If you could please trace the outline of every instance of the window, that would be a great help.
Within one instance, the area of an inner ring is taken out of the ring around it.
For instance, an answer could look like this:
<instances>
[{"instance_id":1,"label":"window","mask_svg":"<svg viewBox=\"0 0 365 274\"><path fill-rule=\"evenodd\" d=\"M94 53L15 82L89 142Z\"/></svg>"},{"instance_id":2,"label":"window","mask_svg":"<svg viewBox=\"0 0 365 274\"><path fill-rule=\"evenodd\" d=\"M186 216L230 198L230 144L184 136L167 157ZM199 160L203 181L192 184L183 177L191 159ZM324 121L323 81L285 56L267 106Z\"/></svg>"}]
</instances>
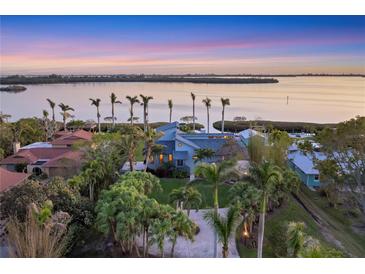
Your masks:
<instances>
[{"instance_id":1,"label":"window","mask_svg":"<svg viewBox=\"0 0 365 274\"><path fill-rule=\"evenodd\" d=\"M319 181L319 175L315 175L314 178L315 181Z\"/></svg>"},{"instance_id":2,"label":"window","mask_svg":"<svg viewBox=\"0 0 365 274\"><path fill-rule=\"evenodd\" d=\"M184 165L184 161L180 159L178 159L177 162L177 166L183 166Z\"/></svg>"},{"instance_id":3,"label":"window","mask_svg":"<svg viewBox=\"0 0 365 274\"><path fill-rule=\"evenodd\" d=\"M162 153L161 155L160 153L159 158L160 163L163 163L163 158L164 158Z\"/></svg>"},{"instance_id":4,"label":"window","mask_svg":"<svg viewBox=\"0 0 365 274\"><path fill-rule=\"evenodd\" d=\"M174 155L170 154L168 156L168 161L171 162L173 161L173 156Z\"/></svg>"}]
</instances>

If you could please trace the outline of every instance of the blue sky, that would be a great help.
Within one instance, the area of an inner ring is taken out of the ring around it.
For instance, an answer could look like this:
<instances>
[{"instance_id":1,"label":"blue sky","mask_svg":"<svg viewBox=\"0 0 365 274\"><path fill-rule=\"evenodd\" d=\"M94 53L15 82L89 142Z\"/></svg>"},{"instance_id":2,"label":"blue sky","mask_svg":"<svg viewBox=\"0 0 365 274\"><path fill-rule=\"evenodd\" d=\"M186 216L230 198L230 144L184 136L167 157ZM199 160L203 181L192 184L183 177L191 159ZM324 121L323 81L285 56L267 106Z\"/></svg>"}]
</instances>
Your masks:
<instances>
[{"instance_id":1,"label":"blue sky","mask_svg":"<svg viewBox=\"0 0 365 274\"><path fill-rule=\"evenodd\" d=\"M24 73L29 74L58 73L309 73L365 73L365 16L1 16L1 38L2 74Z\"/></svg>"}]
</instances>

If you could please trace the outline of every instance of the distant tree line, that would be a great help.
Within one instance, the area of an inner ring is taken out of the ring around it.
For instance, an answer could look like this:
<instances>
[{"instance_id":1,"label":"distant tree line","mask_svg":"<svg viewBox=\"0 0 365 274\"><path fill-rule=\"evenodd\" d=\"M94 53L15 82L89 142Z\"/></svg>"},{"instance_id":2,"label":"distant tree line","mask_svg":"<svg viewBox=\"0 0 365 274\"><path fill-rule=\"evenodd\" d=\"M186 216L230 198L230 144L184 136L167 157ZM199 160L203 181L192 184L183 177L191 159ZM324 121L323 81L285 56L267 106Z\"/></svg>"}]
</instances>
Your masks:
<instances>
[{"instance_id":1,"label":"distant tree line","mask_svg":"<svg viewBox=\"0 0 365 274\"><path fill-rule=\"evenodd\" d=\"M180 82L199 83L222 84L248 84L271 83L278 83L279 81L273 78L258 78L254 77L246 78L227 78L209 77L203 76L199 77L179 76L151 75L147 76L143 75L84 75L80 76L72 75L61 75L51 74L53 75L39 76L32 76L14 75L0 78L0 82L5 85L28 84L44 84L67 83L99 82Z\"/></svg>"},{"instance_id":2,"label":"distant tree line","mask_svg":"<svg viewBox=\"0 0 365 274\"><path fill-rule=\"evenodd\" d=\"M277 121L259 120L241 121L225 121L224 126L224 130L230 132L239 132L246 129L254 127L259 127L264 128L265 131L270 131L271 129L275 129L283 131L292 132L309 132L313 133L317 131L323 130L325 128L334 128L338 125L334 123L329 123L321 124L317 123L301 122L291 122ZM218 130L221 130L222 121L217 121L213 123L213 127Z\"/></svg>"}]
</instances>

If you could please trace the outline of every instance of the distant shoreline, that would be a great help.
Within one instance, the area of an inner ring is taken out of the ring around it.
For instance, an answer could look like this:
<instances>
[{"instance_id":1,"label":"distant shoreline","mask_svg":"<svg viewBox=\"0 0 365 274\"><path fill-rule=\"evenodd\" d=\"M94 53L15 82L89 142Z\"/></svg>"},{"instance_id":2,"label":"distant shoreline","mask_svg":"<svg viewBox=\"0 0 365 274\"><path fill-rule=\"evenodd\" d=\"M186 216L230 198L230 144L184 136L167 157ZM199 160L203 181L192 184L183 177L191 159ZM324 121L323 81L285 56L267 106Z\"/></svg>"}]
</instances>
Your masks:
<instances>
[{"instance_id":1,"label":"distant shoreline","mask_svg":"<svg viewBox=\"0 0 365 274\"><path fill-rule=\"evenodd\" d=\"M13 76L1 78L0 83L4 85L13 85L50 84L75 83L100 82L145 82L180 83L187 83L210 84L270 84L280 82L276 79L272 78L256 78L252 77L248 78L221 78L217 77L173 76L115 76L111 75L105 76L71 76L52 75L48 76L36 76L32 77L20 76Z\"/></svg>"},{"instance_id":2,"label":"distant shoreline","mask_svg":"<svg viewBox=\"0 0 365 274\"><path fill-rule=\"evenodd\" d=\"M0 86L0 91L3 92L15 92L13 93L21 92L25 91L27 88L23 86L17 85L9 85L11 86L1 87Z\"/></svg>"}]
</instances>

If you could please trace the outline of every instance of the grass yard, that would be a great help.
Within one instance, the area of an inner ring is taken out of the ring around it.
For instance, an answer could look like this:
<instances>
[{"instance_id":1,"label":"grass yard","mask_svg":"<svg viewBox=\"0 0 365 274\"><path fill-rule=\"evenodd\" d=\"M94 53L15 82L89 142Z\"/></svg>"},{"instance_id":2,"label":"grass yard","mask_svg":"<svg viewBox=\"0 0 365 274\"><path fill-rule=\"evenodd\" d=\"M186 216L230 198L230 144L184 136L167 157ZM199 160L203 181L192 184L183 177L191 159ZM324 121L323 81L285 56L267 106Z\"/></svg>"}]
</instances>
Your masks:
<instances>
[{"instance_id":1,"label":"grass yard","mask_svg":"<svg viewBox=\"0 0 365 274\"><path fill-rule=\"evenodd\" d=\"M293 197L290 196L287 202L280 208L275 209L275 211L267 216L265 227L265 233L263 255L265 257L285 257L286 255L285 236L287 224L291 221L304 222L306 226L305 232L309 235L318 239L325 245L330 246L325 240L319 230L318 226L308 212L295 201ZM246 248L240 241L240 234L242 229L241 225L236 232L236 239L237 247L240 257L257 257L257 250Z\"/></svg>"},{"instance_id":2,"label":"grass yard","mask_svg":"<svg viewBox=\"0 0 365 274\"><path fill-rule=\"evenodd\" d=\"M152 193L152 197L155 198L158 202L168 204L169 202L169 193L174 189L182 187L189 183L188 179L161 178L161 184L163 191L159 192ZM205 181L197 180L192 185L201 193L202 197L202 201L201 208L211 208L213 205L213 194L212 185L211 185ZM219 185L219 207L225 207L229 204L229 200L228 193L230 186L228 185Z\"/></svg>"},{"instance_id":3,"label":"grass yard","mask_svg":"<svg viewBox=\"0 0 365 274\"><path fill-rule=\"evenodd\" d=\"M343 249L349 256L358 257L364 257L365 253L365 239L364 220L359 217L355 217L348 213L349 208L345 209L345 205L340 205L336 208L330 207L326 198L320 196L318 192L311 191L303 187L299 195L300 199L305 203L307 207L321 219L326 228L326 233L337 240L342 245ZM360 227L357 232L353 228L354 225Z\"/></svg>"}]
</instances>

